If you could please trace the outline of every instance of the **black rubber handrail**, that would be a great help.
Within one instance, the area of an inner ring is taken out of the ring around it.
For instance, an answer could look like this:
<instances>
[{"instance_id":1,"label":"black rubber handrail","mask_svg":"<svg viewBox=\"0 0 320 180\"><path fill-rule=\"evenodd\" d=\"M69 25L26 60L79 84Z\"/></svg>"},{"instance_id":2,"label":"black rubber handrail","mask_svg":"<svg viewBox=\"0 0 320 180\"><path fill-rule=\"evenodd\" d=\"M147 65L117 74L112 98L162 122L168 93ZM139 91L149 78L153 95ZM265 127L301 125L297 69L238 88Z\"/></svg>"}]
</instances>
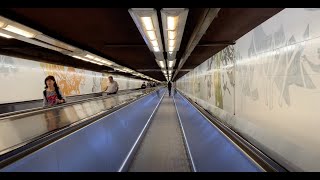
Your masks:
<instances>
[{"instance_id":1,"label":"black rubber handrail","mask_svg":"<svg viewBox=\"0 0 320 180\"><path fill-rule=\"evenodd\" d=\"M42 99L37 99L33 100L29 100L25 101L13 102L0 104L1 107L2 105L5 106L15 104L22 104L36 102L41 102L44 100ZM66 96L66 98L71 98L85 96L89 96L98 95L102 93L103 92L98 92L96 93L92 93L77 95ZM124 92L132 90L138 90L141 88L135 88L131 89L126 89L120 90L117 92Z\"/></svg>"},{"instance_id":2,"label":"black rubber handrail","mask_svg":"<svg viewBox=\"0 0 320 180\"><path fill-rule=\"evenodd\" d=\"M103 99L116 96L119 95L128 93L128 91L132 92L136 92L144 90L147 90L145 89L135 89L133 90L125 90L116 94L109 95L107 96L103 96L93 97L77 100L64 103L49 107L39 107L23 110L6 113L0 114L0 120L5 119L7 119L10 115L10 117L26 113L33 112L40 112L46 110L56 109L57 108L66 106L79 103L82 102L89 101L101 98L102 99Z\"/></svg>"}]
</instances>

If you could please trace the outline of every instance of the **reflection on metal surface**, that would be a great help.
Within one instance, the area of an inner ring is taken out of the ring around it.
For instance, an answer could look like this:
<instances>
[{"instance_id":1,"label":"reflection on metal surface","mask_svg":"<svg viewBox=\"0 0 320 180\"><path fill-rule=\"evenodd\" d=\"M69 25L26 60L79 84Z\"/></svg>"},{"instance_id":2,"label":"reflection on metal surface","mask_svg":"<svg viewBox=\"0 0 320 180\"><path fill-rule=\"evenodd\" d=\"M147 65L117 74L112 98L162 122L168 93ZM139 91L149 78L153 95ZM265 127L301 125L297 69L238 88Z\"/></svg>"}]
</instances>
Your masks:
<instances>
[{"instance_id":1,"label":"reflection on metal surface","mask_svg":"<svg viewBox=\"0 0 320 180\"><path fill-rule=\"evenodd\" d=\"M126 157L134 143L160 99L155 93L151 93L131 103L121 106L114 111L105 114L87 126L82 127L58 139L52 139L48 145L42 146L37 150L29 154L22 154L17 161L4 163L0 172L102 172L112 172L117 171ZM165 90L162 88L159 93L162 96ZM144 94L137 94L138 97ZM77 124L83 120L81 120L74 124ZM92 119L90 117L86 119Z\"/></svg>"},{"instance_id":2,"label":"reflection on metal surface","mask_svg":"<svg viewBox=\"0 0 320 180\"><path fill-rule=\"evenodd\" d=\"M56 77L57 81L58 84L63 94L66 96L77 94L78 96L80 93L80 86L84 83L85 79L85 70L79 70L72 67L67 67L45 63L40 63L40 66L43 68L46 75L52 75ZM76 69L77 70L79 71L77 73Z\"/></svg>"},{"instance_id":3,"label":"reflection on metal surface","mask_svg":"<svg viewBox=\"0 0 320 180\"><path fill-rule=\"evenodd\" d=\"M71 107L67 107L63 110L66 117L66 119L68 119L70 123L71 123L75 122L79 120L79 118L76 111L75 110L73 106L69 106Z\"/></svg>"},{"instance_id":4,"label":"reflection on metal surface","mask_svg":"<svg viewBox=\"0 0 320 180\"><path fill-rule=\"evenodd\" d=\"M47 111L49 112L45 112L45 118L47 125L47 130L50 131L54 130L55 129L59 128L59 120L61 119L58 119L58 113L60 112L54 111Z\"/></svg>"},{"instance_id":5,"label":"reflection on metal surface","mask_svg":"<svg viewBox=\"0 0 320 180\"><path fill-rule=\"evenodd\" d=\"M115 106L122 104L146 94L147 93L141 92L134 92L126 94L121 94L116 96L110 97L103 97L104 99L95 100L82 102L78 104L60 107L54 109L50 109L28 113L22 114L18 116L10 116L0 121L0 156L8 151L8 149L12 150L32 141L36 140L39 137L44 134L58 129L69 125L75 122L92 117L100 112L105 111Z\"/></svg>"},{"instance_id":6,"label":"reflection on metal surface","mask_svg":"<svg viewBox=\"0 0 320 180\"><path fill-rule=\"evenodd\" d=\"M79 118L82 119L86 117L87 116L88 116L84 110L82 106L82 104L77 104L73 105L73 106Z\"/></svg>"}]
</instances>

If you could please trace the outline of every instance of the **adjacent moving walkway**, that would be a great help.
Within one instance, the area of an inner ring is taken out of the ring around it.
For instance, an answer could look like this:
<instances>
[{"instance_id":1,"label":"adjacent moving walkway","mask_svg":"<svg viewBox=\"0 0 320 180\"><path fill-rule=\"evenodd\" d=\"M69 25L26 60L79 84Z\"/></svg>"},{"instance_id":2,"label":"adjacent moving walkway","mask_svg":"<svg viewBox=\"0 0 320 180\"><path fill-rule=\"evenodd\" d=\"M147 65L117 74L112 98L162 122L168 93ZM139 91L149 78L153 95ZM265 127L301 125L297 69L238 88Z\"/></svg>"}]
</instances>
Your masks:
<instances>
[{"instance_id":1,"label":"adjacent moving walkway","mask_svg":"<svg viewBox=\"0 0 320 180\"><path fill-rule=\"evenodd\" d=\"M157 87L128 93L129 94L118 94L114 96L106 96L92 100L87 100L79 103L71 104L64 106L57 106L53 108L39 110L1 118L0 123L1 142L0 147L0 167L3 167L16 161L29 154L36 154L51 143L56 144L55 141L60 140L69 135L78 131L83 132L82 128L87 129L91 128L83 128L89 125L91 125L98 120L103 118L113 116L116 120L119 115L115 117L113 112L120 110L124 111L123 107L124 107L134 102L148 99L151 100L157 97L157 93L152 93L160 89ZM124 123L124 119L128 114L124 112L120 121L116 123ZM52 153L43 159L46 159L52 157ZM100 137L97 137L91 141L94 142ZM147 96L151 93L153 96ZM78 142L83 145L84 142ZM97 132L97 129L92 131ZM30 165L29 168L33 168Z\"/></svg>"},{"instance_id":2,"label":"adjacent moving walkway","mask_svg":"<svg viewBox=\"0 0 320 180\"><path fill-rule=\"evenodd\" d=\"M230 172L243 171L255 172L268 171L286 171L261 153L254 152L252 145L247 144L241 147L236 143L244 143L243 139L230 138L225 134L232 133L227 131L223 132L215 125L203 114L181 94L174 90L174 96L170 97L166 94L161 103L153 119L151 124L146 133L139 148L135 154L128 171L137 172L163 171L168 172L177 171L181 172L198 171L206 171L210 172L219 171L226 171ZM251 148L250 150L244 151L245 148Z\"/></svg>"},{"instance_id":3,"label":"adjacent moving walkway","mask_svg":"<svg viewBox=\"0 0 320 180\"><path fill-rule=\"evenodd\" d=\"M191 172L191 167L188 158L187 152L184 145L183 138L183 134L181 130L173 99L166 93L156 113L138 150L130 167L129 171L139 171L137 172L146 171L148 172L153 171L176 172L174 171L183 172Z\"/></svg>"},{"instance_id":4,"label":"adjacent moving walkway","mask_svg":"<svg viewBox=\"0 0 320 180\"><path fill-rule=\"evenodd\" d=\"M179 92L175 92L174 97L169 97L165 88L156 88L151 91L142 90L137 92L91 100L55 109L26 113L0 120L0 132L5 133L9 140L2 139L0 147L0 171L87 171L120 171L196 171L286 171L283 168L245 141L226 128L221 126L194 104Z\"/></svg>"},{"instance_id":5,"label":"adjacent moving walkway","mask_svg":"<svg viewBox=\"0 0 320 180\"><path fill-rule=\"evenodd\" d=\"M39 99L37 100L25 101L21 102L9 103L0 104L0 117L10 116L10 115L19 113L28 112L40 109L42 109L43 103L43 99ZM71 103L79 101L97 97L106 96L106 94L105 92L101 92L99 93L94 93L81 95L67 96L67 103ZM135 88L137 89L133 89L119 90L120 91L116 94L123 94L141 89L139 88Z\"/></svg>"}]
</instances>

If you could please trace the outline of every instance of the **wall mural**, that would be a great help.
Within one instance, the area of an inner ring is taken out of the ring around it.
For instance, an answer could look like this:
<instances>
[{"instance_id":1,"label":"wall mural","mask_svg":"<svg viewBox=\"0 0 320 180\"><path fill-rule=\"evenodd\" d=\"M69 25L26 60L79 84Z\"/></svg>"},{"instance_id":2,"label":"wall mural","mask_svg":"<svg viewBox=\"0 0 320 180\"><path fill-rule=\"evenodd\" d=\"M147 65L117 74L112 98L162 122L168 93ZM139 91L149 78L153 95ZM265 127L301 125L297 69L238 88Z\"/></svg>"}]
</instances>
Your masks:
<instances>
[{"instance_id":1,"label":"wall mural","mask_svg":"<svg viewBox=\"0 0 320 180\"><path fill-rule=\"evenodd\" d=\"M50 75L54 76L62 92L65 96L75 95L79 95L81 94L80 89L81 85L83 85L85 80L85 71L82 69L77 69L78 71L77 70L76 72L76 68L57 65L44 63L40 63L40 65L43 69L45 73L46 77Z\"/></svg>"},{"instance_id":2,"label":"wall mural","mask_svg":"<svg viewBox=\"0 0 320 180\"><path fill-rule=\"evenodd\" d=\"M271 157L290 170L307 171L320 171L320 137L318 130L320 123L320 116L319 112L320 100L320 26L317 21L320 17L320 8L291 9L285 9L252 30L238 40L235 45L227 47L185 75L177 81L177 88L193 100L216 116L225 124L236 131Z\"/></svg>"},{"instance_id":3,"label":"wall mural","mask_svg":"<svg viewBox=\"0 0 320 180\"><path fill-rule=\"evenodd\" d=\"M4 77L9 75L10 74L17 72L17 69L15 67L14 61L12 57L5 58L5 56L0 56L0 77Z\"/></svg>"},{"instance_id":4,"label":"wall mural","mask_svg":"<svg viewBox=\"0 0 320 180\"><path fill-rule=\"evenodd\" d=\"M101 81L103 77L102 78L101 73L96 72L92 72L93 83L92 92L101 92Z\"/></svg>"},{"instance_id":5,"label":"wall mural","mask_svg":"<svg viewBox=\"0 0 320 180\"><path fill-rule=\"evenodd\" d=\"M113 74L108 74L96 72L64 66L38 62L19 58L2 55L0 55L0 83L5 85L0 87L0 92L2 95L0 98L0 104L41 99L43 98L44 80L48 75L53 75L55 78L64 96L80 95L104 91L108 82L108 76ZM117 75L113 75L114 79L119 83L119 90L128 89L139 88L143 81L141 80L135 79Z\"/></svg>"},{"instance_id":6,"label":"wall mural","mask_svg":"<svg viewBox=\"0 0 320 180\"><path fill-rule=\"evenodd\" d=\"M214 79L215 98L215 106L219 107L219 108L223 109L223 101L221 85L221 71L217 70L215 70L213 75ZM218 69L220 69L221 59L221 54L223 53L218 53L213 59L215 68Z\"/></svg>"},{"instance_id":7,"label":"wall mural","mask_svg":"<svg viewBox=\"0 0 320 180\"><path fill-rule=\"evenodd\" d=\"M274 98L278 99L279 106L283 106L283 102L290 107L290 99L289 88L293 85L309 89L313 89L316 88L310 76L306 71L305 66L309 65L313 72L320 72L320 67L309 61L304 51L306 43L305 42L297 43L294 36L286 38L282 25L274 34L266 35L261 26L260 26L253 30L253 35L250 47L248 51L249 58L261 60L263 67L259 73L262 77L267 77L267 82L265 86L266 90L264 96L266 106L267 106L271 109L273 108ZM242 93L246 96L250 97L254 100L258 100L259 94L256 88L250 89L252 86L253 73L255 64L250 64L240 63L238 70L241 76L249 76L250 78L246 79L242 79L239 83L242 89ZM265 54L261 57L259 57L262 50L269 49L273 49L272 46L277 46L280 44L286 44L285 47L276 49L269 54ZM309 26L308 24L303 34L303 38L308 39L309 37ZM280 93L278 98L273 95L273 86L275 86ZM305 65L304 60L309 63ZM241 58L239 60L241 63Z\"/></svg>"},{"instance_id":8,"label":"wall mural","mask_svg":"<svg viewBox=\"0 0 320 180\"><path fill-rule=\"evenodd\" d=\"M234 112L234 107L233 103L234 99L234 88L235 84L234 73L234 46L229 46L224 49L197 67L192 71L187 74L177 82L177 87L181 89L190 96L193 100L207 108L217 113L221 113L216 111L218 106L221 109L227 109L232 115ZM227 113L223 113L223 117L229 114Z\"/></svg>"}]
</instances>

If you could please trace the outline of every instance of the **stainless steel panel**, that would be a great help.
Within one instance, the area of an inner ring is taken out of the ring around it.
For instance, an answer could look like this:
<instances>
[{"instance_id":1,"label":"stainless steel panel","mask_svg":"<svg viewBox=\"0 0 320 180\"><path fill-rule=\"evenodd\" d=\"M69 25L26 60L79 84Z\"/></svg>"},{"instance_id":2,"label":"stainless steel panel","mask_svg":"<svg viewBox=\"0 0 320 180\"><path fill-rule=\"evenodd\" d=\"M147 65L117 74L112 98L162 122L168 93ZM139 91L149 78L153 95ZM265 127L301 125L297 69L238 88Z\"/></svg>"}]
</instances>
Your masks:
<instances>
[{"instance_id":1,"label":"stainless steel panel","mask_svg":"<svg viewBox=\"0 0 320 180\"><path fill-rule=\"evenodd\" d=\"M95 115L98 113L106 111L115 106L129 101L145 94L142 90L138 92L133 92L108 98L89 101L84 102L77 104L70 105L63 107L58 107L54 109L49 109L41 111L31 112L26 113L15 116L10 116L5 118L1 118L0 123L0 155L17 148L20 147L42 135L56 130L60 128L64 127L81 120Z\"/></svg>"},{"instance_id":2,"label":"stainless steel panel","mask_svg":"<svg viewBox=\"0 0 320 180\"><path fill-rule=\"evenodd\" d=\"M11 172L15 171L22 172L55 172L59 170L59 165L58 165L56 149L54 146L50 147L43 148L26 157L22 160L20 160L0 170L0 172Z\"/></svg>"},{"instance_id":3,"label":"stainless steel panel","mask_svg":"<svg viewBox=\"0 0 320 180\"><path fill-rule=\"evenodd\" d=\"M162 94L164 93L164 89L161 89L159 93L153 93L120 109L101 119L57 141L46 146L43 151L37 151L0 170L2 171L53 171L98 171L117 171L120 167L143 128L149 117L158 103ZM52 155L53 151L56 155L55 163L57 161L59 169L51 169L50 161L44 161L38 158L40 155L44 158ZM45 151L47 149L51 149L51 151ZM33 161L30 157L35 157Z\"/></svg>"}]
</instances>

